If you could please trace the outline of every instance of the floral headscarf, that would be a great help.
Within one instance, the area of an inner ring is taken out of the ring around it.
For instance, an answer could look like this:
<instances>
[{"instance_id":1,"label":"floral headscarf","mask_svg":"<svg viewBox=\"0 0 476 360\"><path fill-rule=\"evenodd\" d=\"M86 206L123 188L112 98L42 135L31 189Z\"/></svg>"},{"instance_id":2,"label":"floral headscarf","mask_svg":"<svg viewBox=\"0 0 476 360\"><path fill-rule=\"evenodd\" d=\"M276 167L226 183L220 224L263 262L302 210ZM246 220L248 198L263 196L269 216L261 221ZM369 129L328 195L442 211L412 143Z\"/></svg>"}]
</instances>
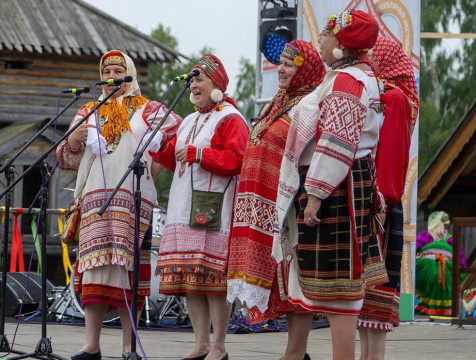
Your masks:
<instances>
[{"instance_id":1,"label":"floral headscarf","mask_svg":"<svg viewBox=\"0 0 476 360\"><path fill-rule=\"evenodd\" d=\"M306 95L313 91L322 81L326 72L325 67L317 51L310 42L299 40L294 40L285 46L282 55L289 58L289 54L294 53L294 62L299 68L290 80L289 85L286 89L279 89L277 93L260 118L251 132L251 139L258 139L264 134L272 123L295 105ZM295 49L291 53L289 49Z\"/></svg>"},{"instance_id":2,"label":"floral headscarf","mask_svg":"<svg viewBox=\"0 0 476 360\"><path fill-rule=\"evenodd\" d=\"M447 235L447 231L446 226L450 224L449 216L446 212L442 211L435 211L429 215L428 222L428 231L435 240L443 239Z\"/></svg>"},{"instance_id":3,"label":"floral headscarf","mask_svg":"<svg viewBox=\"0 0 476 360\"><path fill-rule=\"evenodd\" d=\"M419 105L418 93L412 64L410 59L396 42L383 36L379 36L375 45L372 50L372 58L377 74L384 86L389 87L398 88L409 98L412 111L411 117L409 120L409 130L411 135L415 126Z\"/></svg>"}]
</instances>

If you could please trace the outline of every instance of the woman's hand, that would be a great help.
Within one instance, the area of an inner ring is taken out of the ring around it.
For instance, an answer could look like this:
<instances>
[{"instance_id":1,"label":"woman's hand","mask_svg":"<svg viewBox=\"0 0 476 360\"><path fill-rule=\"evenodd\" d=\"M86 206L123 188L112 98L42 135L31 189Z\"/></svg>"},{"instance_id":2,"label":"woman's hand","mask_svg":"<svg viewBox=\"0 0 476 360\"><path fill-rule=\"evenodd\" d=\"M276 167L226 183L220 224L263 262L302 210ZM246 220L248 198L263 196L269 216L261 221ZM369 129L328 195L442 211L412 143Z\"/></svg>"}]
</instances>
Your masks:
<instances>
[{"instance_id":1,"label":"woman's hand","mask_svg":"<svg viewBox=\"0 0 476 360\"><path fill-rule=\"evenodd\" d=\"M177 151L176 151L175 155L176 161L183 163L187 161L188 146L185 146Z\"/></svg>"},{"instance_id":2,"label":"woman's hand","mask_svg":"<svg viewBox=\"0 0 476 360\"><path fill-rule=\"evenodd\" d=\"M321 205L321 199L315 196L311 195L309 195L307 205L304 211L304 221L306 225L310 227L314 227L322 222L321 221L321 220L317 218L317 215Z\"/></svg>"},{"instance_id":3,"label":"woman's hand","mask_svg":"<svg viewBox=\"0 0 476 360\"><path fill-rule=\"evenodd\" d=\"M81 143L86 142L87 138L88 130L88 128L93 127L95 127L95 125L82 123L76 130L75 130L69 135L68 140L68 145L73 149L79 149L81 145Z\"/></svg>"}]
</instances>

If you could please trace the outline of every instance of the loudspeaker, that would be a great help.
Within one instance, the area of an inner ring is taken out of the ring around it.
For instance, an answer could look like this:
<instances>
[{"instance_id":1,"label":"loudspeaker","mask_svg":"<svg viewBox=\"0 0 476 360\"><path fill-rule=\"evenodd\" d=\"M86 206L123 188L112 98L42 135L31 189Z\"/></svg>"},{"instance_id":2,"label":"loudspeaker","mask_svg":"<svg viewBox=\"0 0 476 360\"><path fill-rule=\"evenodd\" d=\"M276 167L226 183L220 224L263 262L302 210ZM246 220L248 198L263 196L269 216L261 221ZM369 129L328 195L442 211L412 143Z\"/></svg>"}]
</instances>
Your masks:
<instances>
[{"instance_id":1,"label":"loudspeaker","mask_svg":"<svg viewBox=\"0 0 476 360\"><path fill-rule=\"evenodd\" d=\"M22 313L28 313L37 310L41 302L41 275L36 273L29 273L29 280L27 272L15 272L7 274L7 279L5 299L5 316L13 316L18 314L22 300L23 299ZM52 283L47 280L47 299L51 298L51 295L54 287ZM0 286L3 286L1 276L0 278ZM25 293L25 290L28 279L28 286ZM4 299L0 299L0 302Z\"/></svg>"}]
</instances>

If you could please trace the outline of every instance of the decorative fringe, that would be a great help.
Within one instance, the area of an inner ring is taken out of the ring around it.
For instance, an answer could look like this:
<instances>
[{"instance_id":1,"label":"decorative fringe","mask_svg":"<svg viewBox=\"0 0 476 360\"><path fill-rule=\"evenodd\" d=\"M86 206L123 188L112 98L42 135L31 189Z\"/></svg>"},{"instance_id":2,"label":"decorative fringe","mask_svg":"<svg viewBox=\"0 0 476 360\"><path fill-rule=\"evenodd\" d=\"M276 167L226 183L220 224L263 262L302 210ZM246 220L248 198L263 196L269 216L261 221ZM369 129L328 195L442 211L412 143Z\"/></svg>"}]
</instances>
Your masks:
<instances>
[{"instance_id":1,"label":"decorative fringe","mask_svg":"<svg viewBox=\"0 0 476 360\"><path fill-rule=\"evenodd\" d=\"M135 96L133 97L125 97L121 104L114 98L108 103L101 106L97 111L99 117L102 125L101 134L106 140L108 144L114 143L124 133L131 130L129 122L129 119L132 113L148 101L149 100L141 96ZM89 109L92 110L94 106L92 102L87 104Z\"/></svg>"},{"instance_id":2,"label":"decorative fringe","mask_svg":"<svg viewBox=\"0 0 476 360\"><path fill-rule=\"evenodd\" d=\"M174 267L170 268L160 269L157 268L155 272L155 276L161 276L171 274L189 273L196 274L207 274L211 273L215 274L215 272L213 272L208 269L201 267Z\"/></svg>"}]
</instances>

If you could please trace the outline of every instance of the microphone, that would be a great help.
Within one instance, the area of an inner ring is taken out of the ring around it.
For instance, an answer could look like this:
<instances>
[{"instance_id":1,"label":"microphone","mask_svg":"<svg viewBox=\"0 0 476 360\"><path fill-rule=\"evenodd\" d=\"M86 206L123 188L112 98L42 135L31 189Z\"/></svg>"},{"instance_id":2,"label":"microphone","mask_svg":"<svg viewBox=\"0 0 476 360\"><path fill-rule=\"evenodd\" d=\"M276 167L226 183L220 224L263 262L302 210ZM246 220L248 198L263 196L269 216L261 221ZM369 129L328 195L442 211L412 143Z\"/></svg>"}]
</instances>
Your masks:
<instances>
[{"instance_id":1,"label":"microphone","mask_svg":"<svg viewBox=\"0 0 476 360\"><path fill-rule=\"evenodd\" d=\"M190 77L197 76L201 73L200 72L198 69L194 69L193 71L179 76L175 77L173 81L177 81L184 80L188 79Z\"/></svg>"},{"instance_id":2,"label":"microphone","mask_svg":"<svg viewBox=\"0 0 476 360\"><path fill-rule=\"evenodd\" d=\"M90 89L89 87L85 87L83 88L73 88L61 91L61 93L66 94L71 93L76 94L87 93L91 90Z\"/></svg>"},{"instance_id":3,"label":"microphone","mask_svg":"<svg viewBox=\"0 0 476 360\"><path fill-rule=\"evenodd\" d=\"M101 81L94 84L97 85L107 85L105 84L112 85L119 85L123 83L124 82L132 82L133 78L132 76L127 76L123 78L111 79L113 78L103 81Z\"/></svg>"}]
</instances>

